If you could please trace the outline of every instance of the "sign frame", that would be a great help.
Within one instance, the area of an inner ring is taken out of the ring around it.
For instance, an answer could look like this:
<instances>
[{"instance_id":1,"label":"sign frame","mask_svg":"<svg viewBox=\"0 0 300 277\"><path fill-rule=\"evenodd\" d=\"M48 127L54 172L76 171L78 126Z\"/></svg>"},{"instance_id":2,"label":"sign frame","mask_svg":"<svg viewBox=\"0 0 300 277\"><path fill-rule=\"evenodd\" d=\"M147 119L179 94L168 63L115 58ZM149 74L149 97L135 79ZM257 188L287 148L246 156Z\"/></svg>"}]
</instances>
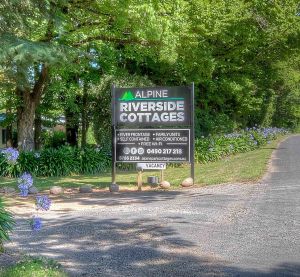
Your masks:
<instances>
[{"instance_id":1,"label":"sign frame","mask_svg":"<svg viewBox=\"0 0 300 277\"><path fill-rule=\"evenodd\" d=\"M189 152L191 169L190 174L193 180L195 180L195 161L194 157L195 141L195 132L194 107L195 103L194 99L195 95L194 90L194 82L189 86L185 86L189 88L191 94L190 97L190 125L185 125L181 127L169 126L170 130L181 129L189 129L189 133L190 137L189 146L190 152ZM116 88L115 84L112 84L111 91L111 96L112 102L111 100L112 122L111 128L112 144L112 186L117 185L116 182L116 145L117 141L115 136L117 128L116 115ZM123 129L121 126L120 130L125 129L137 129L124 126ZM147 163L159 163L159 161L147 161ZM167 126L163 126L162 130L168 128ZM134 161L133 163L141 163L143 162ZM151 129L159 129L157 128L148 128ZM161 161L165 163L167 161Z\"/></svg>"}]
</instances>

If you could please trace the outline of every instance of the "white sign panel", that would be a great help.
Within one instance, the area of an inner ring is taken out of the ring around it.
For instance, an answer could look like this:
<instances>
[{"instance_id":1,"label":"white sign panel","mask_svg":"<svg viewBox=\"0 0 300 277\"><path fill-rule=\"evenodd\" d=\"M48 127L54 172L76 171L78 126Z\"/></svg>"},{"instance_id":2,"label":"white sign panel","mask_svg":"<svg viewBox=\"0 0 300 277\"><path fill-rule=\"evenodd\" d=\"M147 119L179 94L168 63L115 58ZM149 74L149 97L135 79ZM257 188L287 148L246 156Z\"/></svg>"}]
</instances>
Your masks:
<instances>
[{"instance_id":1,"label":"white sign panel","mask_svg":"<svg viewBox=\"0 0 300 277\"><path fill-rule=\"evenodd\" d=\"M140 168L144 170L162 170L166 169L166 163L137 163L137 168Z\"/></svg>"}]
</instances>

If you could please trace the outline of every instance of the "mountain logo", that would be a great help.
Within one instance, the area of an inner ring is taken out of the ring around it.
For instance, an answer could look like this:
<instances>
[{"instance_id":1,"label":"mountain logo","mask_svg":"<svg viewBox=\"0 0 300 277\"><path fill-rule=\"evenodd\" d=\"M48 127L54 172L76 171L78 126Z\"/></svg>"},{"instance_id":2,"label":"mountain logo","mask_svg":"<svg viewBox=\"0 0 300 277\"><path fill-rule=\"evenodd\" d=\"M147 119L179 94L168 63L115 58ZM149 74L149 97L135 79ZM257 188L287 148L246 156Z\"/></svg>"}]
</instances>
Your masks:
<instances>
[{"instance_id":1,"label":"mountain logo","mask_svg":"<svg viewBox=\"0 0 300 277\"><path fill-rule=\"evenodd\" d=\"M130 91L125 91L121 99L119 100L124 101L129 101L135 99L135 98L132 92Z\"/></svg>"}]
</instances>

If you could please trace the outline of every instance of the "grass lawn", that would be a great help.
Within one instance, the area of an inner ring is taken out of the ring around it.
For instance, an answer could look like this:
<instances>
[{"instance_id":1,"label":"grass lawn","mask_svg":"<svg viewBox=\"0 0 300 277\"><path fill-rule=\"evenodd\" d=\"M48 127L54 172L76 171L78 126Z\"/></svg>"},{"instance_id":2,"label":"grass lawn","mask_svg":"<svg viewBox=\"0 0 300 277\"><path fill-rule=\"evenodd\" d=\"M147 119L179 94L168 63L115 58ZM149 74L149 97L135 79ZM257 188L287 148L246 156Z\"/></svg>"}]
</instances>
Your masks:
<instances>
[{"instance_id":1,"label":"grass lawn","mask_svg":"<svg viewBox=\"0 0 300 277\"><path fill-rule=\"evenodd\" d=\"M1 270L0 271L0 277L33 277L31 276L38 277L67 277L68 275L63 272L60 268L60 265L53 261L52 260L44 259L29 258L15 265L5 269Z\"/></svg>"},{"instance_id":2,"label":"grass lawn","mask_svg":"<svg viewBox=\"0 0 300 277\"><path fill-rule=\"evenodd\" d=\"M265 172L267 168L267 164L270 158L272 152L277 146L280 141L286 137L282 137L259 149L250 152L237 154L223 159L219 161L206 164L197 164L195 167L195 183L199 185L207 185L232 182L246 182L258 180ZM111 181L111 177L110 173L105 173L98 175L88 175L65 177L58 177L36 178L34 184L41 190L45 190L54 185L58 185L67 188L75 188L85 184L90 184L97 188L103 189L108 187ZM178 187L183 179L189 176L190 166L183 166L178 168L170 168L166 170L164 174L165 178L164 179L169 181L173 186ZM117 183L121 185L121 188L127 188L131 189L136 187L136 180L137 176L136 172L118 172L117 177ZM16 179L0 178L0 186L11 186L16 187ZM160 176L157 170L156 172L145 172L143 175L143 181L146 182L147 176L154 175Z\"/></svg>"}]
</instances>

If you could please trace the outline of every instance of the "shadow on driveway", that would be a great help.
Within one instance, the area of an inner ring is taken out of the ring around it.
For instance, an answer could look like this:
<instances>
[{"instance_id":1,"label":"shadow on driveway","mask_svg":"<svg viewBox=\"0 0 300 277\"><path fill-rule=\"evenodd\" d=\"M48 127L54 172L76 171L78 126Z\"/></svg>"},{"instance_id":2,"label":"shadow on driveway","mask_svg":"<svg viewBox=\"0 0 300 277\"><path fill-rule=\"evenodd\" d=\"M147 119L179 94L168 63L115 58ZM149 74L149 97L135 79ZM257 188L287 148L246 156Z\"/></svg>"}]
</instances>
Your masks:
<instances>
[{"instance_id":1,"label":"shadow on driveway","mask_svg":"<svg viewBox=\"0 0 300 277\"><path fill-rule=\"evenodd\" d=\"M202 255L201 250L196 244L183 238L172 228L164 226L157 219L145 219L131 220L111 218L98 220L96 216L90 217L86 215L84 219L75 217L71 218L63 217L56 219L47 220L42 231L35 233L28 231L28 225L24 220L20 220L12 243L7 246L11 249L22 249L26 253L55 259L63 265L71 276L135 276L139 277L146 276L227 276L276 276L295 277L300 275L300 264L281 264L267 272L260 272L255 270L232 267L228 262L212 257ZM184 217L174 216L168 219L178 224L185 224Z\"/></svg>"}]
</instances>

